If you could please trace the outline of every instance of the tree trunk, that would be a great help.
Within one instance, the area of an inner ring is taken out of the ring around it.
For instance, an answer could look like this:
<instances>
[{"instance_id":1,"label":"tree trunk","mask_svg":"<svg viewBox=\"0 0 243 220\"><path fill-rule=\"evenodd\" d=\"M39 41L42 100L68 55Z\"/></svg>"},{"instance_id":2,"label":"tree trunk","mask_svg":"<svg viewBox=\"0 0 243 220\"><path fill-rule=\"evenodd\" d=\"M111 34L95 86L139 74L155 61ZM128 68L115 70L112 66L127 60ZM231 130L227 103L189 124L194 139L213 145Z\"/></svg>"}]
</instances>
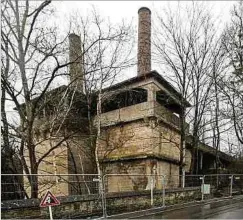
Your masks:
<instances>
[{"instance_id":1,"label":"tree trunk","mask_svg":"<svg viewBox=\"0 0 243 220\"><path fill-rule=\"evenodd\" d=\"M34 144L29 144L28 148L29 150L30 167L31 175L30 179L31 191L31 198L38 198L38 176L35 174L38 174L38 167L35 155L35 148Z\"/></svg>"},{"instance_id":2,"label":"tree trunk","mask_svg":"<svg viewBox=\"0 0 243 220\"><path fill-rule=\"evenodd\" d=\"M98 176L101 177L101 181L99 183L99 191L100 195L102 193L103 185L102 178L102 174L100 166L98 153L100 141L101 133L101 94L100 92L98 96L97 111L97 136L96 140L95 157L96 163Z\"/></svg>"},{"instance_id":3,"label":"tree trunk","mask_svg":"<svg viewBox=\"0 0 243 220\"><path fill-rule=\"evenodd\" d=\"M180 186L184 188L185 180L185 159L186 141L185 120L185 109L183 108L181 113L180 116L180 128L181 132L180 147L180 163L179 167L180 179Z\"/></svg>"}]
</instances>

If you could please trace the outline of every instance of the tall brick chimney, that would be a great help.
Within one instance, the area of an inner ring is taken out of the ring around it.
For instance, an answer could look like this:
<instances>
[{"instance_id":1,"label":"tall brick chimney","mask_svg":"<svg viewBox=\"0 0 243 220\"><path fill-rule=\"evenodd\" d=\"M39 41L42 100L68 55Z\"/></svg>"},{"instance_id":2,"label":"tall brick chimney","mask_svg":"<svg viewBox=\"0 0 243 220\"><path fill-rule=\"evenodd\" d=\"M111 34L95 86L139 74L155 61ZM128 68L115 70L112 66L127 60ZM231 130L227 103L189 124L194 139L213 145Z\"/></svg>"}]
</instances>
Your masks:
<instances>
[{"instance_id":1,"label":"tall brick chimney","mask_svg":"<svg viewBox=\"0 0 243 220\"><path fill-rule=\"evenodd\" d=\"M69 73L71 82L71 86L81 92L83 92L83 87L84 79L83 72L82 57L81 40L80 36L77 35L73 33L69 35L69 58L70 62L75 62L70 65L70 71Z\"/></svg>"},{"instance_id":2,"label":"tall brick chimney","mask_svg":"<svg viewBox=\"0 0 243 220\"><path fill-rule=\"evenodd\" d=\"M140 75L145 74L151 71L151 12L149 8L145 7L141 7L138 11L139 18L138 25L138 46L137 63L138 61L137 70L137 74Z\"/></svg>"}]
</instances>

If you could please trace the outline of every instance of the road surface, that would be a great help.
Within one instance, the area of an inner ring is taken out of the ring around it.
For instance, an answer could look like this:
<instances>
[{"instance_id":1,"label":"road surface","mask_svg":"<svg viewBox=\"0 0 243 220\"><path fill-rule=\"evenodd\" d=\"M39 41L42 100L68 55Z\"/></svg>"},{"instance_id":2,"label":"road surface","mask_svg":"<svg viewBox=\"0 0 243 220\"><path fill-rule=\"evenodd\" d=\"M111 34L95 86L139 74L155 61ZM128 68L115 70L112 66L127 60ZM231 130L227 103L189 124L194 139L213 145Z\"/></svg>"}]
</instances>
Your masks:
<instances>
[{"instance_id":1,"label":"road surface","mask_svg":"<svg viewBox=\"0 0 243 220\"><path fill-rule=\"evenodd\" d=\"M183 208L177 209L172 209L161 212L158 212L154 214L150 215L145 215L137 217L133 217L133 219L243 219L243 197L240 197L236 199L228 199L223 201L219 201L205 204L200 204L189 206Z\"/></svg>"}]
</instances>

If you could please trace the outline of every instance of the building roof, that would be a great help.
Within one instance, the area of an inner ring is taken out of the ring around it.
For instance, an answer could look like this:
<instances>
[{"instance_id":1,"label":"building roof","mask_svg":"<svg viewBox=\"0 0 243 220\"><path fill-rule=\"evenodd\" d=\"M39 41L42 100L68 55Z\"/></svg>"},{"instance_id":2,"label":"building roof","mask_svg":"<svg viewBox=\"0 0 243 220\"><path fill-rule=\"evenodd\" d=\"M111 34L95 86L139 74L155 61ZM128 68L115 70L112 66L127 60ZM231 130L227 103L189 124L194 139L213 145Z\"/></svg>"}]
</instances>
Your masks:
<instances>
[{"instance_id":1,"label":"building roof","mask_svg":"<svg viewBox=\"0 0 243 220\"><path fill-rule=\"evenodd\" d=\"M188 101L183 98L180 92L179 92L164 78L156 71L154 70L146 74L136 76L128 79L119 83L113 85L102 90L104 92L113 91L129 85L132 85L133 83L140 82L144 80L149 78L153 78L157 81L166 89L172 94L179 100L185 100L186 107L190 107L191 105ZM72 90L72 89L65 85L63 85L49 91L45 94L45 96L50 95L55 95L58 93L63 92L67 89ZM36 97L31 100L34 101L39 98L37 97ZM25 104L26 103L22 103L21 106L24 106ZM94 94L98 93L96 92L98 91L94 91ZM170 96L170 94L168 94L166 95Z\"/></svg>"},{"instance_id":2,"label":"building roof","mask_svg":"<svg viewBox=\"0 0 243 220\"><path fill-rule=\"evenodd\" d=\"M107 88L103 89L103 92L113 91L132 84L138 82L142 81L149 78L153 78L157 81L172 94L179 100L184 100L185 102L186 107L190 107L191 105L188 101L183 98L180 92L179 92L164 78L156 71L154 70L147 73L148 74L138 75L136 76L128 79L128 80L123 81Z\"/></svg>"},{"instance_id":3,"label":"building roof","mask_svg":"<svg viewBox=\"0 0 243 220\"><path fill-rule=\"evenodd\" d=\"M33 103L37 101L41 102L44 99L48 97L49 99L49 101L53 101L55 96L56 98L58 95L62 95L65 91L72 92L76 91L74 92L80 96L80 97L84 97L84 94L76 90L73 90L72 87L66 85L62 85L60 86L59 86L46 92L43 96L41 100L38 100L40 96L37 96L32 99L31 98L31 102L33 102ZM24 103L21 103L20 106L22 109L25 105L25 101ZM15 108L14 106L14 110L17 110L16 106Z\"/></svg>"},{"instance_id":4,"label":"building roof","mask_svg":"<svg viewBox=\"0 0 243 220\"><path fill-rule=\"evenodd\" d=\"M204 153L206 153L216 156L216 149L212 147L207 144L200 141L199 144L198 149ZM221 151L218 151L218 154L219 158L220 158L226 161L231 162L233 159L233 157ZM190 145L186 145L190 148L192 148L192 135L189 135L187 138L187 144L188 144Z\"/></svg>"}]
</instances>

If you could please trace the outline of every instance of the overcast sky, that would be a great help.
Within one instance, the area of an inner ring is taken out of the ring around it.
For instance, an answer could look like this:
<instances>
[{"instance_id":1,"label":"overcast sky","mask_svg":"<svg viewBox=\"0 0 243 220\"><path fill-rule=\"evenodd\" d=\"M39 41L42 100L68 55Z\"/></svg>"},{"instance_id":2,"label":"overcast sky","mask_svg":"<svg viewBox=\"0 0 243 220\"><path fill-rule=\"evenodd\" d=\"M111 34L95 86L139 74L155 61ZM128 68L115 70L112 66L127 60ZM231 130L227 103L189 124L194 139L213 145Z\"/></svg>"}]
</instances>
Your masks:
<instances>
[{"instance_id":1,"label":"overcast sky","mask_svg":"<svg viewBox=\"0 0 243 220\"><path fill-rule=\"evenodd\" d=\"M53 1L53 5L57 6L57 10L64 16L68 14L74 10L78 10L85 15L87 11L91 9L93 5L98 8L100 13L105 16L109 16L112 20L117 21L121 20L122 18L126 18L130 19L132 18L137 19L137 12L140 7L145 6L150 8L153 15L153 11L158 9L168 4L174 6L178 4L178 1ZM207 1L207 5L211 7L215 14L221 14L223 20L227 20L229 13L229 8L233 5L235 1ZM191 1L181 1L180 4L184 4L191 3Z\"/></svg>"},{"instance_id":2,"label":"overcast sky","mask_svg":"<svg viewBox=\"0 0 243 220\"><path fill-rule=\"evenodd\" d=\"M100 16L107 18L113 23L120 23L123 19L130 23L132 20L132 24L135 31L137 30L138 16L138 9L144 6L150 8L152 15L152 21L156 17L156 13L160 13L164 7L170 5L173 10L178 5L178 1L53 1L52 4L56 9L57 13L56 21L61 27L64 31L68 29L68 23L70 15L76 14L76 12L82 16L86 17L91 11L93 6L94 6ZM210 8L213 15L218 18L219 23L221 26L230 19L230 9L235 2L236 1L204 1L205 5ZM128 69L121 74L118 80L124 80L131 77L133 77L137 74L136 66ZM152 56L152 70L156 70L162 74L163 68L155 64ZM183 6L192 4L192 1L180 1L179 4ZM135 58L137 53L137 48L136 43L133 52ZM152 41L153 39L153 21L152 23ZM153 45L152 47L152 54L153 52ZM135 36L135 42L137 37Z\"/></svg>"},{"instance_id":3,"label":"overcast sky","mask_svg":"<svg viewBox=\"0 0 243 220\"><path fill-rule=\"evenodd\" d=\"M58 24L62 24L64 31L67 27L70 15L77 12L83 16L86 17L89 12L91 12L93 5L97 10L102 17L109 18L112 23L119 23L124 19L128 22L132 22L135 30L137 30L138 16L138 8L145 6L151 9L152 15L152 21L155 16L156 12L160 12L162 8L167 6L169 4L172 8L176 8L178 1L53 1L52 3L56 9L57 13L57 20ZM222 25L230 19L230 9L236 1L204 1L209 8L210 8L213 15L221 20L220 25ZM136 75L136 66L126 71L123 79L132 77ZM152 59L152 70L162 71L153 62L153 56ZM184 6L187 4L191 5L192 1L180 1L180 5ZM137 52L137 48L135 44L134 51L135 56ZM152 32L152 39L153 37L153 30Z\"/></svg>"}]
</instances>

